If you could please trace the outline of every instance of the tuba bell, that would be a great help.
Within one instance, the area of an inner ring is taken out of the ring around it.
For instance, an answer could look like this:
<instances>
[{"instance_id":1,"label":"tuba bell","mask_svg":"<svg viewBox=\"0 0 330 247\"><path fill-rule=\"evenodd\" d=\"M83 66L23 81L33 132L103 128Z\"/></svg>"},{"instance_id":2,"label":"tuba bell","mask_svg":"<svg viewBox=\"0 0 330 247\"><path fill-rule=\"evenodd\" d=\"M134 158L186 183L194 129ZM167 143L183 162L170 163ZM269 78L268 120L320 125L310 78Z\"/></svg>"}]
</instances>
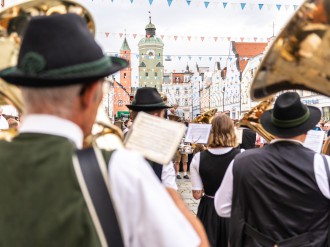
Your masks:
<instances>
[{"instance_id":1,"label":"tuba bell","mask_svg":"<svg viewBox=\"0 0 330 247\"><path fill-rule=\"evenodd\" d=\"M88 10L79 3L69 0L34 0L30 1L25 1L12 7L4 8L0 13L0 69L11 66L16 64L23 34L28 21L34 16L60 14L73 13L80 15L86 22L92 34L95 34L95 23L91 14ZM84 146L90 146L95 144L102 148L111 149L122 147L122 132L119 128L111 124L109 119L106 114L100 105L97 118L90 136L85 137ZM24 113L23 110L24 107L20 90L18 87L11 85L0 79L0 105L13 105L20 113ZM0 139L11 140L18 132L14 130L10 129L6 131L0 131Z\"/></svg>"},{"instance_id":2,"label":"tuba bell","mask_svg":"<svg viewBox=\"0 0 330 247\"><path fill-rule=\"evenodd\" d=\"M240 126L245 126L251 129L257 133L265 139L268 143L275 138L274 137L274 136L265 130L260 123L260 119L262 114L267 110L271 109L274 101L273 97L261 101L258 105L257 105L251 109L246 113L244 115L240 120L238 124Z\"/></svg>"},{"instance_id":3,"label":"tuba bell","mask_svg":"<svg viewBox=\"0 0 330 247\"><path fill-rule=\"evenodd\" d=\"M308 90L330 96L330 65L329 61L330 55L330 1L326 0L306 0L296 12L283 30L274 41L263 60L257 72L251 85L251 98L255 100L260 100L280 91L291 89L297 89Z\"/></svg>"}]
</instances>

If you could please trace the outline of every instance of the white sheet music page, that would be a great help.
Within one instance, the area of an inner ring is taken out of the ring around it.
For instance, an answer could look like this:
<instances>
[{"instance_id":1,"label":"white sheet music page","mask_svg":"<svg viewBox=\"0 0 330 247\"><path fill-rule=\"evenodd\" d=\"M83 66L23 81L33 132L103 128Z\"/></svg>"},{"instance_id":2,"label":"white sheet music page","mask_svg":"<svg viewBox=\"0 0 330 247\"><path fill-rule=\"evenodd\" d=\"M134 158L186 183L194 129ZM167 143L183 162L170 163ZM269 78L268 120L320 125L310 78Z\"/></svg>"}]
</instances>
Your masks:
<instances>
[{"instance_id":1,"label":"white sheet music page","mask_svg":"<svg viewBox=\"0 0 330 247\"><path fill-rule=\"evenodd\" d=\"M139 112L129 132L124 144L126 148L134 150L139 152L146 158L152 161L156 162L160 164L167 165L171 161L185 132L185 125L181 123L176 122L167 120L162 118L153 116L143 112Z\"/></svg>"},{"instance_id":2,"label":"white sheet music page","mask_svg":"<svg viewBox=\"0 0 330 247\"><path fill-rule=\"evenodd\" d=\"M212 125L210 124L194 124L190 123L188 127L187 134L186 134L184 142L195 143L203 144L207 144L208 140Z\"/></svg>"},{"instance_id":3,"label":"white sheet music page","mask_svg":"<svg viewBox=\"0 0 330 247\"><path fill-rule=\"evenodd\" d=\"M324 139L325 135L325 132L323 131L310 130L307 132L307 136L305 141L303 145L308 148L309 148L314 151L319 153L321 152Z\"/></svg>"}]
</instances>

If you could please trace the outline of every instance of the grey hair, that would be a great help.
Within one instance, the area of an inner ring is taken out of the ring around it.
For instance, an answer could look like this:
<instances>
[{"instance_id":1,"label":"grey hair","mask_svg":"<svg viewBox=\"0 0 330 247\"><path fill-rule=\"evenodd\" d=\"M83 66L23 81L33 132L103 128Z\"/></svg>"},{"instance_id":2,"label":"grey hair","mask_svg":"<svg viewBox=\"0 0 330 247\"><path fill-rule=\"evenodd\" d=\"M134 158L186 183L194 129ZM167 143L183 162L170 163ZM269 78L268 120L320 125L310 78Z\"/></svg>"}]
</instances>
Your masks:
<instances>
[{"instance_id":1,"label":"grey hair","mask_svg":"<svg viewBox=\"0 0 330 247\"><path fill-rule=\"evenodd\" d=\"M24 104L26 114L41 113L46 113L62 117L66 117L72 114L75 109L73 109L73 100L78 96L82 89L83 85L78 84L76 85L64 86L60 87L44 88L30 88L22 87L22 93Z\"/></svg>"}]
</instances>

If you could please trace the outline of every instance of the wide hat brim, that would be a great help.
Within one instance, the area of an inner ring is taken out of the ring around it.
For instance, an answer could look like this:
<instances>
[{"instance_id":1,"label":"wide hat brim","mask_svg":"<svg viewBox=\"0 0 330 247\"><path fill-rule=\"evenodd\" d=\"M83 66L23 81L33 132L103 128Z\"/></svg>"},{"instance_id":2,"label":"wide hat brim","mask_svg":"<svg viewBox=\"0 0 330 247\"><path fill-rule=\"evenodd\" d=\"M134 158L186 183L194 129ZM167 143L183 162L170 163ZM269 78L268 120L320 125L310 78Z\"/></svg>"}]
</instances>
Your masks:
<instances>
[{"instance_id":1,"label":"wide hat brim","mask_svg":"<svg viewBox=\"0 0 330 247\"><path fill-rule=\"evenodd\" d=\"M136 105L130 104L132 105L126 105L128 109L132 110L133 111L147 111L145 112L159 110L170 108L171 108L171 107L164 104L154 105L156 104L152 105Z\"/></svg>"},{"instance_id":2,"label":"wide hat brim","mask_svg":"<svg viewBox=\"0 0 330 247\"><path fill-rule=\"evenodd\" d=\"M64 75L59 74L55 75L47 75L40 74L30 75L25 73L21 70L15 66L7 68L1 71L0 72L0 77L9 83L19 86L28 87L54 87L71 85L75 84L88 83L110 75L115 73L120 70L127 67L129 64L127 60L121 58L109 56L105 56L106 59L109 59L109 65L101 69L96 69L92 71L87 72L83 70L78 73L73 73L71 74L67 73Z\"/></svg>"},{"instance_id":3,"label":"wide hat brim","mask_svg":"<svg viewBox=\"0 0 330 247\"><path fill-rule=\"evenodd\" d=\"M304 123L294 127L288 128L284 128L276 126L272 123L272 109L264 112L261 117L260 122L264 129L275 136L279 137L288 138L297 136L305 133L310 130L314 128L319 121L321 117L321 113L319 109L315 107L311 106L307 106L310 112L310 117Z\"/></svg>"}]
</instances>

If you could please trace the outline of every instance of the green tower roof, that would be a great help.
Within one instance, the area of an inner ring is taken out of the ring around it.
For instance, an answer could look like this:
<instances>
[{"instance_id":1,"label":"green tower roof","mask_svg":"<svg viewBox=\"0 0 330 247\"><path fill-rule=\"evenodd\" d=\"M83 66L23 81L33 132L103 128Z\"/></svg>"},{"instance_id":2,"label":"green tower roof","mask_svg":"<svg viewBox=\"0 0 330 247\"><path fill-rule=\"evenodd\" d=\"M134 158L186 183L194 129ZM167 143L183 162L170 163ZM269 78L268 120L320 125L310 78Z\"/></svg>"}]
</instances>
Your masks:
<instances>
[{"instance_id":1,"label":"green tower roof","mask_svg":"<svg viewBox=\"0 0 330 247\"><path fill-rule=\"evenodd\" d=\"M125 50L129 50L130 52L130 50L126 37L125 37L120 50L127 51Z\"/></svg>"}]
</instances>

